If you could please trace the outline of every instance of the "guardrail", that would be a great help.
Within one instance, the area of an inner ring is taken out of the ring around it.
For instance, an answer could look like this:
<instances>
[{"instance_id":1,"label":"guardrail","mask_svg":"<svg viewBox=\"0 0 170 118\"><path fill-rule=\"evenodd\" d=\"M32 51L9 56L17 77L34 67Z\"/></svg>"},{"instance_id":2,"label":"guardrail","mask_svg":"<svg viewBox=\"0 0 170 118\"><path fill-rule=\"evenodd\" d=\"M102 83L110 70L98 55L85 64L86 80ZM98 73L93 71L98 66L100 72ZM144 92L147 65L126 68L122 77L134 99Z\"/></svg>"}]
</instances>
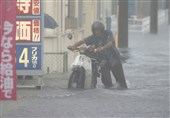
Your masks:
<instances>
[{"instance_id":1,"label":"guardrail","mask_svg":"<svg viewBox=\"0 0 170 118\"><path fill-rule=\"evenodd\" d=\"M150 16L146 17L142 19L137 19L134 15L133 17L128 19L129 25L129 31L132 32L138 32L145 33L149 32L150 24ZM168 10L159 10L158 13L158 25L160 25L166 21L166 15L168 14ZM117 16L116 18L113 14L113 16L111 16L112 21L111 25L112 23L112 29L113 31L117 31Z\"/></svg>"}]
</instances>

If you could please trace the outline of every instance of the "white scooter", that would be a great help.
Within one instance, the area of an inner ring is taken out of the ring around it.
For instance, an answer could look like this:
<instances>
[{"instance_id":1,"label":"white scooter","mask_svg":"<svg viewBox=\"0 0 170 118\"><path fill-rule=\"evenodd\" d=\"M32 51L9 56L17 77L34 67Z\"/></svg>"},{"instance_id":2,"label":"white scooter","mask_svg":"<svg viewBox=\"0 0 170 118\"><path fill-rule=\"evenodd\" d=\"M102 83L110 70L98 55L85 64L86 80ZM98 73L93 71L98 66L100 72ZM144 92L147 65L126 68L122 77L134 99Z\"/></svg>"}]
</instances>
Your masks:
<instances>
[{"instance_id":1,"label":"white scooter","mask_svg":"<svg viewBox=\"0 0 170 118\"><path fill-rule=\"evenodd\" d=\"M93 57L89 55L90 53L87 48L83 47L82 47L77 50L79 53L79 54L75 59L71 66L72 72L69 78L68 85L68 89L72 88L85 89L91 89L96 87L97 80L96 80L97 78L96 73L98 72L97 70L97 66L95 71L92 71L92 63L97 65L97 61Z\"/></svg>"}]
</instances>

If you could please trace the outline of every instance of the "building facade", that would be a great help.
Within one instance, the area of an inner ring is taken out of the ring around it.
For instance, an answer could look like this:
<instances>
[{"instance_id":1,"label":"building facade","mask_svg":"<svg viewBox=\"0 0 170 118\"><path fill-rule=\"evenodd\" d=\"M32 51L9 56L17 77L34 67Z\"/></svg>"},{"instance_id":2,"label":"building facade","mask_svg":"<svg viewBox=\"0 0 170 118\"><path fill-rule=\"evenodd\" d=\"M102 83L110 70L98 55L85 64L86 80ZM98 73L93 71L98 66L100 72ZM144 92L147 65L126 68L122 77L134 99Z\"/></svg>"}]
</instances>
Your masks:
<instances>
[{"instance_id":1,"label":"building facade","mask_svg":"<svg viewBox=\"0 0 170 118\"><path fill-rule=\"evenodd\" d=\"M106 15L106 10L102 10L104 9L104 5L102 0L51 0L49 1L45 1L44 8L44 12L48 14L54 18L58 24L59 26L55 29L45 29L44 46L44 53L62 53L68 51L66 46L70 45L79 40L82 39L91 34L91 25L94 21L98 19L103 20ZM44 59L44 69L46 73L47 68L54 68L62 72L62 68L64 68L60 65L61 63L57 59L59 58L55 58L55 60L51 59L53 57L47 57L45 54ZM73 61L76 54L70 53L68 55L68 65ZM68 34L72 35L72 39L68 39ZM49 64L52 60L54 62L50 64Z\"/></svg>"}]
</instances>

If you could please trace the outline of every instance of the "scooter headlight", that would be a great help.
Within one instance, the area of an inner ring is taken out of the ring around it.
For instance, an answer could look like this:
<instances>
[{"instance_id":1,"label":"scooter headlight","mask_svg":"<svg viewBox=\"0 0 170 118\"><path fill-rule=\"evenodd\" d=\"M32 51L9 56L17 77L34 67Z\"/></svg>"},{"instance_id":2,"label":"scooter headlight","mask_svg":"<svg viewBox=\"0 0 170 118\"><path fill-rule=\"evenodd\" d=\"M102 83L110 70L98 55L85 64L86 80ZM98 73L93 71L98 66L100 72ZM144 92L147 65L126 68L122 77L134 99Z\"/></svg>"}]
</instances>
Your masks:
<instances>
[{"instance_id":1,"label":"scooter headlight","mask_svg":"<svg viewBox=\"0 0 170 118\"><path fill-rule=\"evenodd\" d=\"M80 51L79 49L80 54L85 54L86 50L86 48L80 48Z\"/></svg>"},{"instance_id":2,"label":"scooter headlight","mask_svg":"<svg viewBox=\"0 0 170 118\"><path fill-rule=\"evenodd\" d=\"M79 58L82 63L84 61L84 57L82 56Z\"/></svg>"}]
</instances>

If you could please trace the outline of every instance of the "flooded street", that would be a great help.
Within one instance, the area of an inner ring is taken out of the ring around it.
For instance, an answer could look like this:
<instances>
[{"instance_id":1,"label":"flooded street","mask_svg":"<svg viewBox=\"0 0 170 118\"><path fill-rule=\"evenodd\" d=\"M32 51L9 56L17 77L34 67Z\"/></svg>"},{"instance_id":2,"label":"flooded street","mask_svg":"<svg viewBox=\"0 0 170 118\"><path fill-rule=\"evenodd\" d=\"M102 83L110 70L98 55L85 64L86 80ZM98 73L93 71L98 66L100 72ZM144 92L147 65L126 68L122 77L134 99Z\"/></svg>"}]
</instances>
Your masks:
<instances>
[{"instance_id":1,"label":"flooded street","mask_svg":"<svg viewBox=\"0 0 170 118\"><path fill-rule=\"evenodd\" d=\"M169 118L169 31L169 27L165 24L160 27L158 35L135 33L130 32L129 37L129 48L126 54L124 55L126 59L126 63L123 64L126 77L130 84L130 88L127 90L112 90L104 89L99 79L98 84L96 89L79 91L79 90L66 90L68 79L69 74L61 74L45 75L45 87L43 90L27 89L18 89L18 101L5 101L1 102L2 108L3 118L16 118L20 117L25 118L68 118L72 117L76 118L87 117L95 117L99 118L110 117L146 117Z\"/></svg>"}]
</instances>

